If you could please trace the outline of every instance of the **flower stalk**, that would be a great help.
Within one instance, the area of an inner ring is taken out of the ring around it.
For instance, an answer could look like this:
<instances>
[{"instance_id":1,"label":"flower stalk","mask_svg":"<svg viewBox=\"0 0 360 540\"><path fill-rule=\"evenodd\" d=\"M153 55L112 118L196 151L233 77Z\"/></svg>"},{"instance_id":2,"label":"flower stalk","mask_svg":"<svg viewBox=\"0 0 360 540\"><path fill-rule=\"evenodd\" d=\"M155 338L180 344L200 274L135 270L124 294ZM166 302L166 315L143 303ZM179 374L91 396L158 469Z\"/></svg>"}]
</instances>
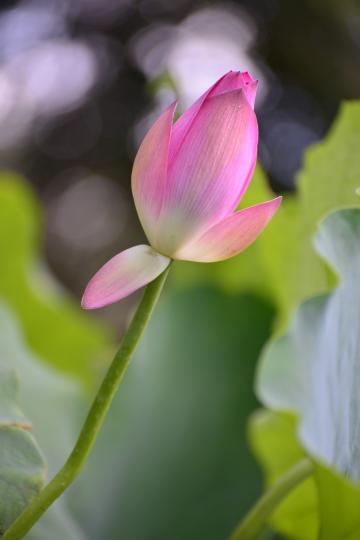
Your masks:
<instances>
[{"instance_id":1,"label":"flower stalk","mask_svg":"<svg viewBox=\"0 0 360 540\"><path fill-rule=\"evenodd\" d=\"M228 540L255 540L258 536L263 528L266 521L278 505L302 482L313 473L313 465L309 458L305 458L297 463L282 476L256 503L234 531Z\"/></svg>"},{"instance_id":2,"label":"flower stalk","mask_svg":"<svg viewBox=\"0 0 360 540\"><path fill-rule=\"evenodd\" d=\"M65 491L78 475L84 464L92 448L114 397L129 365L133 354L145 329L156 304L168 274L170 266L165 271L146 287L144 294L131 323L97 393L74 448L65 464L62 468L49 483L29 504L4 534L1 540L21 540L26 534L60 495Z\"/></svg>"}]
</instances>

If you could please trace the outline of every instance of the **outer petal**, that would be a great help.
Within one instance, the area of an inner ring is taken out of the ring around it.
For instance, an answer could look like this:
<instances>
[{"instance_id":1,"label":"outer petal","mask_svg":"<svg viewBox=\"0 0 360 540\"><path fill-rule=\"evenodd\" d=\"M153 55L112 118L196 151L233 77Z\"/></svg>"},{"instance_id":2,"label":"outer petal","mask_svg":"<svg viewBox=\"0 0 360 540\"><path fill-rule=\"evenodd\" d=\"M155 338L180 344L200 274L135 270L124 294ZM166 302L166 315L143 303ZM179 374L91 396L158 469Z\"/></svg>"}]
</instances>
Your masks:
<instances>
[{"instance_id":1,"label":"outer petal","mask_svg":"<svg viewBox=\"0 0 360 540\"><path fill-rule=\"evenodd\" d=\"M139 149L134 162L132 173L132 191L137 211L144 230L150 241L159 216L163 198L167 175L168 153L173 117L176 103L174 103L164 112L147 133Z\"/></svg>"},{"instance_id":2,"label":"outer petal","mask_svg":"<svg viewBox=\"0 0 360 540\"><path fill-rule=\"evenodd\" d=\"M222 77L212 86L188 109L184 112L174 124L171 139L169 158L171 160L173 159L199 111L206 99L226 92L243 89L247 95L249 103L253 106L254 104L257 85L257 81L254 81L248 72L243 73L239 72L230 71Z\"/></svg>"},{"instance_id":3,"label":"outer petal","mask_svg":"<svg viewBox=\"0 0 360 540\"><path fill-rule=\"evenodd\" d=\"M156 238L153 244L156 249L171 256L194 235L198 235L223 218L236 207L248 184L256 160L258 133L256 117L242 89L220 94L206 99L191 126L174 159L169 161L167 185Z\"/></svg>"},{"instance_id":4,"label":"outer petal","mask_svg":"<svg viewBox=\"0 0 360 540\"><path fill-rule=\"evenodd\" d=\"M82 307L86 309L96 309L115 302L129 295L153 280L164 271L170 262L170 259L159 254L149 246L145 245L138 245L122 252L112 258L95 274L86 287L82 300Z\"/></svg>"},{"instance_id":5,"label":"outer petal","mask_svg":"<svg viewBox=\"0 0 360 540\"><path fill-rule=\"evenodd\" d=\"M280 205L282 197L278 197L270 201L253 206L232 214L211 228L199 238L185 246L176 253L175 258L179 259L202 262L213 262L227 259L237 254L242 251L252 243L256 239L266 226Z\"/></svg>"}]
</instances>

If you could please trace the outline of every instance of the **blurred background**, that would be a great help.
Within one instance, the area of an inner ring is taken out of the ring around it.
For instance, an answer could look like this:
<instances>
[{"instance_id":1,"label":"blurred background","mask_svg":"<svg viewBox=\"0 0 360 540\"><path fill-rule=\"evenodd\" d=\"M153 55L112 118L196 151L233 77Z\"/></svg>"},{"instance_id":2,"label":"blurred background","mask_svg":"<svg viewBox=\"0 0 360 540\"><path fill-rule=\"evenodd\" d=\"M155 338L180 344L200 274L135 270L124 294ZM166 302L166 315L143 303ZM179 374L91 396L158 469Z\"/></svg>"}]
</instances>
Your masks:
<instances>
[{"instance_id":1,"label":"blurred background","mask_svg":"<svg viewBox=\"0 0 360 540\"><path fill-rule=\"evenodd\" d=\"M182 110L227 70L247 70L260 81L256 108L260 129L259 160L275 193L293 191L305 148L324 137L343 100L360 96L360 8L358 0L240 0L236 1L168 0L2 0L0 7L0 168L17 171L37 194L44 213L42 244L47 266L77 303L89 278L112 255L145 239L131 199L130 176L133 158L144 133L156 117L176 97ZM136 540L223 539L261 490L261 475L245 443L246 419L257 404L252 389L256 360L273 324L274 306L265 299L242 294L226 295L215 288L198 288L190 294L184 291L169 297L154 324L154 337L145 339L142 356L150 358L152 369L138 361L106 427L83 485L79 484L71 505L85 532L68 532L67 538L97 538ZM139 296L134 296L91 315L120 337ZM126 437L126 449L119 443ZM94 372L100 376L99 362Z\"/></svg>"},{"instance_id":2,"label":"blurred background","mask_svg":"<svg viewBox=\"0 0 360 540\"><path fill-rule=\"evenodd\" d=\"M130 194L131 164L138 144L153 119L176 97L183 109L228 69L248 70L261 82L256 106L260 128L259 157L274 189L281 192L293 189L295 175L300 166L304 148L324 135L337 111L341 99L358 97L360 89L359 50L360 46L360 10L357 0L241 0L236 1L166 0L23 0L16 2L1 0L0 16L0 166L20 171L37 190L46 212L46 256L53 271L63 284L79 297L89 277L110 255L143 239ZM102 316L118 322L132 301L105 311Z\"/></svg>"}]
</instances>

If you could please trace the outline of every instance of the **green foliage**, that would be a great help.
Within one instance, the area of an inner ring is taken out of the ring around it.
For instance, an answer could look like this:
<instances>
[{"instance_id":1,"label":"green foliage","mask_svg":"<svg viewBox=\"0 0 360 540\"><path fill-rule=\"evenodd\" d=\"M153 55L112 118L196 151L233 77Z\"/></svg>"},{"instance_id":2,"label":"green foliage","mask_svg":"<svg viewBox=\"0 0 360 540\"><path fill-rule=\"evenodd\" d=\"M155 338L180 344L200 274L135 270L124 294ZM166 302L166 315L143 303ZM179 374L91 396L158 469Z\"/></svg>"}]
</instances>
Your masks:
<instances>
[{"instance_id":1,"label":"green foliage","mask_svg":"<svg viewBox=\"0 0 360 540\"><path fill-rule=\"evenodd\" d=\"M39 261L40 227L41 220L38 204L24 180L10 174L2 174L0 178L0 245L3 256L0 271L0 296L11 309L13 315L3 306L0 311L0 423L20 424L27 429L31 426L23 416L12 397L17 385L13 367L17 368L21 378L19 401L33 425L32 431L46 456L50 476L61 467L72 447L79 427L78 418L82 409L82 393L76 384L49 365L70 372L89 384L93 378L93 362L109 347L108 335L72 302L55 284ZM3 479L10 478L9 482L14 493L18 484L15 472L23 459L24 470L19 469L18 480L23 498L16 502L14 496L5 498L7 515L1 521L0 526L7 527L21 509L26 501L41 485L39 478L41 465L43 475L45 466L43 461L35 467L35 453L31 454L31 444L35 444L32 434L22 429L11 453L9 436L1 442L0 467ZM65 501L61 500L49 511L29 534L29 540L41 540L66 538L70 540L81 540L83 535L67 509ZM6 457L13 454L14 458L13 467ZM13 439L15 428L7 428ZM27 461L29 470L25 476ZM19 445L21 435L23 443Z\"/></svg>"},{"instance_id":2,"label":"green foliage","mask_svg":"<svg viewBox=\"0 0 360 540\"><path fill-rule=\"evenodd\" d=\"M360 130L360 102L348 102L343 104L334 125L324 141L310 148L305 154L304 166L298 177L298 193L294 200L284 206L284 210L274 221L274 227L270 228L273 240L277 236L286 236L285 249L277 249L277 244L268 243L266 256L272 271L270 277L274 285L284 321L300 302L312 295L328 291L328 277L323 264L312 248L312 239L320 220L328 213L339 208L360 206L360 201L355 192L360 183L360 155L357 150Z\"/></svg>"},{"instance_id":3,"label":"green foliage","mask_svg":"<svg viewBox=\"0 0 360 540\"><path fill-rule=\"evenodd\" d=\"M0 427L0 527L5 529L20 512L30 497L42 488L47 467L51 475L62 465L73 445L78 427L77 417L81 395L79 388L67 378L38 359L26 349L22 336L13 317L5 306L0 306L0 408L1 412ZM65 538L69 540L82 540L82 535L67 510L63 500L50 510L29 535L29 540L59 540ZM31 429L48 460L48 468L44 461L32 434L27 430ZM32 420L32 425L24 418L17 404L17 400ZM21 384L18 386L14 368L21 376Z\"/></svg>"},{"instance_id":4,"label":"green foliage","mask_svg":"<svg viewBox=\"0 0 360 540\"><path fill-rule=\"evenodd\" d=\"M360 537L360 487L351 482L343 476L341 476L333 470L320 464L316 464L315 476L317 488L319 493L319 507L320 527L318 540L337 540L341 539L352 540L358 540Z\"/></svg>"},{"instance_id":5,"label":"green foliage","mask_svg":"<svg viewBox=\"0 0 360 540\"><path fill-rule=\"evenodd\" d=\"M360 481L360 442L358 436L360 429L360 396L358 391L360 379L360 291L358 284L358 273L360 266L360 209L338 211L328 216L322 224L316 239L317 250L336 270L341 276L341 282L332 294L308 300L298 311L290 331L282 338L269 346L263 360L259 374L258 387L262 401L273 408L297 411L301 418L300 434L307 447L322 460L350 477L355 481Z\"/></svg>"},{"instance_id":6,"label":"green foliage","mask_svg":"<svg viewBox=\"0 0 360 540\"><path fill-rule=\"evenodd\" d=\"M6 530L26 505L29 500L40 491L45 480L46 467L43 457L33 436L30 432L31 424L23 415L18 404L18 382L15 371L6 355L0 354L0 532ZM1 348L7 336L2 332L3 328L0 322Z\"/></svg>"},{"instance_id":7,"label":"green foliage","mask_svg":"<svg viewBox=\"0 0 360 540\"><path fill-rule=\"evenodd\" d=\"M215 289L203 287L180 292L166 291L157 308L149 327L112 407L88 466L74 490L74 501L89 538L140 540L147 538L182 540L200 539L217 540L227 537L241 513L245 512L258 495L260 486L258 473L245 442L246 417L256 404L252 389L252 381L256 358L269 332L273 314L272 308L265 302L248 295L227 296Z\"/></svg>"},{"instance_id":8,"label":"green foliage","mask_svg":"<svg viewBox=\"0 0 360 540\"><path fill-rule=\"evenodd\" d=\"M358 487L336 472L320 463L314 462L315 470L314 477L308 479L297 487L279 506L269 520L270 524L288 538L292 540L338 540L342 538L349 540L357 540L360 536L360 518L359 514L360 496L360 491ZM258 460L264 470L266 481L266 486L270 486L304 456L304 451L300 446L296 432L296 421L289 415L262 410L252 416L249 428L249 441Z\"/></svg>"},{"instance_id":9,"label":"green foliage","mask_svg":"<svg viewBox=\"0 0 360 540\"><path fill-rule=\"evenodd\" d=\"M50 476L63 464L74 442L78 427L79 403L83 396L77 386L49 365L50 363L62 370L70 372L88 383L92 380L92 364L109 344L108 335L72 302L54 283L40 261L39 252L41 219L38 204L26 183L15 175L2 173L0 177L0 245L2 256L0 271L0 298L8 305L0 307L0 489L6 488L6 496L0 493L0 527L4 529L13 521L30 497L40 489L44 480L46 466L35 441L34 435L48 461ZM79 540L84 537L67 510L65 501L60 501L44 517L28 536L30 540L42 540L66 538L70 540ZM22 409L31 420L31 424L23 415L14 398L17 394ZM18 370L21 380L19 389L14 367Z\"/></svg>"},{"instance_id":10,"label":"green foliage","mask_svg":"<svg viewBox=\"0 0 360 540\"><path fill-rule=\"evenodd\" d=\"M15 175L2 173L0 180L0 250L2 254L0 269L0 297L10 305L19 319L29 345L42 359L49 362L63 370L74 374L87 382L91 381L91 361L95 362L108 345L108 338L98 324L93 323L89 316L78 309L70 298L56 290L55 283L50 280L50 276L39 262L39 245L41 240L40 227L41 220L38 204L25 182Z\"/></svg>"},{"instance_id":11,"label":"green foliage","mask_svg":"<svg viewBox=\"0 0 360 540\"><path fill-rule=\"evenodd\" d=\"M360 400L358 391L360 378L360 291L358 285L358 274L360 266L360 209L345 209L329 215L321 225L316 238L316 247L321 256L340 274L341 282L332 294L313 298L302 304L289 331L282 337L270 343L264 354L258 376L258 393L265 404L274 410L294 411L300 418L299 435L303 445L318 461L315 478L319 497L320 539L358 538L360 534L360 486L356 484L360 481L359 457L360 453L359 433L360 429ZM264 454L266 433L253 426L261 445L257 445L258 455ZM285 461L289 458L285 440L291 438L282 425L281 435L282 439L281 452L285 452ZM268 443L279 436L272 424L267 436ZM264 455L261 460L268 467L275 467ZM285 527L281 518L276 523L281 530ZM304 534L298 538L312 538Z\"/></svg>"},{"instance_id":12,"label":"green foliage","mask_svg":"<svg viewBox=\"0 0 360 540\"><path fill-rule=\"evenodd\" d=\"M278 212L260 238L248 249L237 257L226 262L207 265L189 265L188 270L185 263L179 268L177 277L178 283L184 283L185 279L215 281L228 290L252 290L268 296L274 300L279 309L279 324L283 326L296 306L307 297L328 290L329 285L327 273L322 262L313 251L311 241L319 220L327 213L339 208L349 206L360 206L360 199L355 193L360 184L360 154L358 150L360 127L360 102L348 102L343 104L336 121L330 132L322 142L311 147L305 153L304 166L298 177L298 189L295 195L286 195ZM258 168L241 206L248 206L274 196L267 187L265 178Z\"/></svg>"},{"instance_id":13,"label":"green foliage","mask_svg":"<svg viewBox=\"0 0 360 540\"><path fill-rule=\"evenodd\" d=\"M21 512L31 498L41 490L45 479L45 464L37 445L32 435L19 425L15 426L5 425L0 425L0 531L5 531Z\"/></svg>"},{"instance_id":14,"label":"green foliage","mask_svg":"<svg viewBox=\"0 0 360 540\"><path fill-rule=\"evenodd\" d=\"M296 423L294 417L265 410L259 410L252 416L249 426L249 441L256 457L264 470L266 483L265 489L270 486L294 465L304 457L304 452L296 438ZM298 486L278 507L271 516L270 523L275 528L292 540L316 540L318 528L318 497L313 477L309 478Z\"/></svg>"},{"instance_id":15,"label":"green foliage","mask_svg":"<svg viewBox=\"0 0 360 540\"><path fill-rule=\"evenodd\" d=\"M278 306L282 326L296 305L313 294L323 293L302 306L288 335L269 346L263 368L260 375L262 400L271 407L283 411L295 410L300 416L300 433L304 446L318 458L314 478L306 481L290 495L271 517L271 525L293 540L359 539L360 488L334 471L333 467L359 481L356 435L358 407L358 376L359 295L354 278L359 272L358 211L352 209L328 218L318 240L318 248L344 279L332 295L325 296L334 277L312 248L311 241L319 219L335 207L360 206L355 190L360 186L360 157L357 149L360 129L360 103L346 103L326 140L307 151L297 194L286 196L280 211L256 243L237 258L214 265L179 263L174 266L174 283L182 286L163 299L111 410L89 464L70 494L51 509L28 535L29 540L81 540L85 537L66 507L69 501L84 525L87 538L142 540L146 538L181 540L225 538L258 495L261 480L244 441L246 418L257 405L251 389L254 366L273 319L272 302ZM102 329L56 288L39 262L40 212L26 184L15 176L0 177L0 246L3 254L0 272L0 295L12 310L0 309L0 438L0 477L23 475L22 469L37 448L21 410L33 421L33 432L49 462L50 475L62 465L73 444L83 410L82 391L68 376L60 375L58 369L88 383L93 379L94 363L109 346L109 341ZM284 413L264 412L255 415L250 430L250 441L265 471L268 485L303 456L292 417ZM273 197L259 168L241 206L247 206ZM15 365L22 377L19 393L20 410L12 397L16 384L12 370ZM14 432L24 440L12 451L8 451ZM27 478L39 481L39 471L34 464ZM9 468L5 456L18 457ZM200 281L208 287L193 288ZM10 363L11 369L2 365L3 359Z\"/></svg>"}]
</instances>

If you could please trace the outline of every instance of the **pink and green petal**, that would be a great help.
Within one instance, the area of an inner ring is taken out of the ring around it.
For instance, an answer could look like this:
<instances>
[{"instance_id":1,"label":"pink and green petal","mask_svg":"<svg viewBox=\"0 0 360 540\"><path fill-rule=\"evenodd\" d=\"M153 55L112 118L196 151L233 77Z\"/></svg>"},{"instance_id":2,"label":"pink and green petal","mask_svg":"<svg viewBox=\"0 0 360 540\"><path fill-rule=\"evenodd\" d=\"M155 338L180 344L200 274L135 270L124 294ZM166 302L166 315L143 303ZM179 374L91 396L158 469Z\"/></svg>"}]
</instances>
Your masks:
<instances>
[{"instance_id":1,"label":"pink and green petal","mask_svg":"<svg viewBox=\"0 0 360 540\"><path fill-rule=\"evenodd\" d=\"M158 253L152 247L145 245L138 245L122 252L116 255L111 259L95 274L86 287L82 300L82 307L85 309L96 309L113 303L131 294L138 289L152 281L164 271L170 263L170 259Z\"/></svg>"},{"instance_id":2,"label":"pink and green petal","mask_svg":"<svg viewBox=\"0 0 360 540\"><path fill-rule=\"evenodd\" d=\"M199 238L185 246L175 254L175 258L177 259L201 262L214 262L224 260L233 257L242 251L255 241L266 226L277 210L281 202L282 197L278 197L274 199L242 210L229 216L211 228Z\"/></svg>"},{"instance_id":3,"label":"pink and green petal","mask_svg":"<svg viewBox=\"0 0 360 540\"><path fill-rule=\"evenodd\" d=\"M258 128L255 114L241 89L209 97L200 109L174 159L169 161L167 182L157 235L154 246L162 252L170 255L181 247L193 234L198 235L223 218L236 207L249 182L257 154Z\"/></svg>"},{"instance_id":4,"label":"pink and green petal","mask_svg":"<svg viewBox=\"0 0 360 540\"><path fill-rule=\"evenodd\" d=\"M141 222L145 232L150 242L157 223L162 204L164 193L166 186L168 159L168 154L174 111L176 107L176 102L167 109L164 112L148 132L141 144L135 159L132 172L132 190L136 208Z\"/></svg>"}]
</instances>

